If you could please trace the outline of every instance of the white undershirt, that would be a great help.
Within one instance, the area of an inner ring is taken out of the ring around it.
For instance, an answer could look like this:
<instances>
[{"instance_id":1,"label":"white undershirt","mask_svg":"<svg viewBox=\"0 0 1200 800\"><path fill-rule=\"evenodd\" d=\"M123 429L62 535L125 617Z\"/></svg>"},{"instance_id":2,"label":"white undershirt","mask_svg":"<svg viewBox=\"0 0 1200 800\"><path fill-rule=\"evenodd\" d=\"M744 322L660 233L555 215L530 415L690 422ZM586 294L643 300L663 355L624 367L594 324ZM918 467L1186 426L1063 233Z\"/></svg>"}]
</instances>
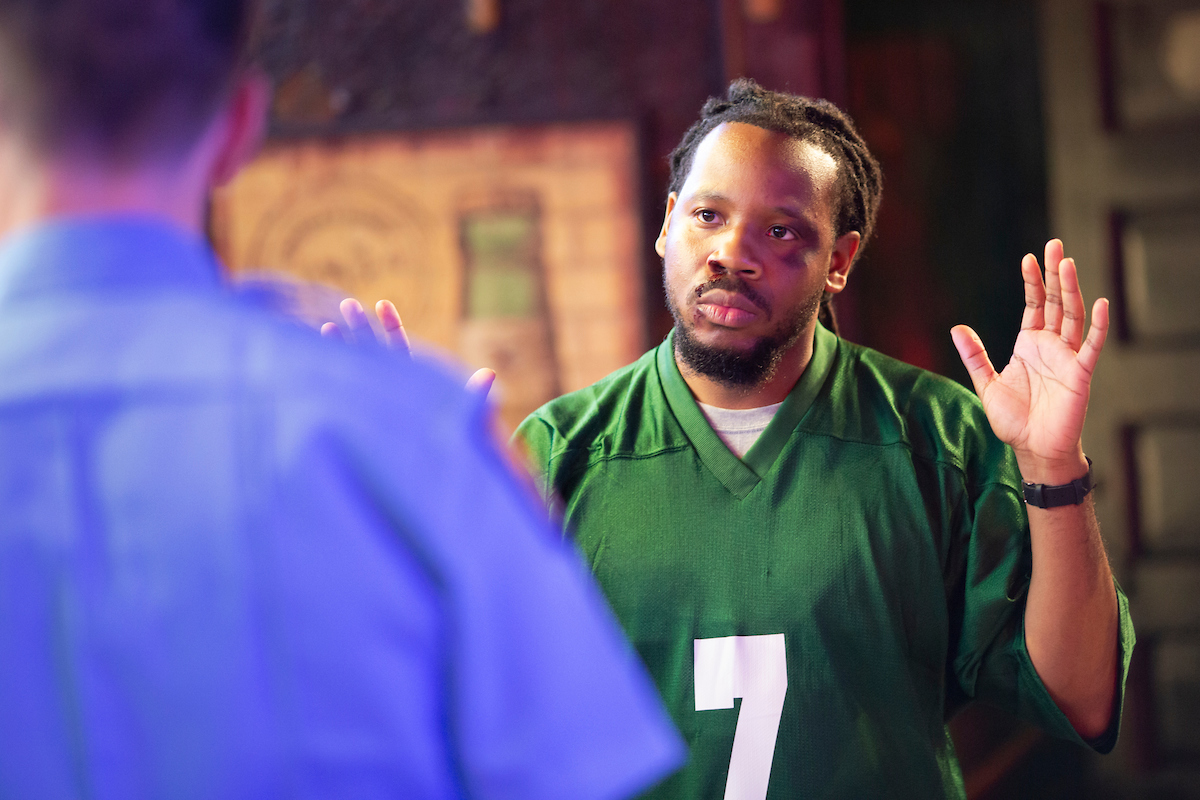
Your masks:
<instances>
[{"instance_id":1,"label":"white undershirt","mask_svg":"<svg viewBox=\"0 0 1200 800\"><path fill-rule=\"evenodd\" d=\"M767 406L749 409L726 409L699 403L698 405L713 429L728 448L740 458L744 457L768 425L783 402Z\"/></svg>"}]
</instances>

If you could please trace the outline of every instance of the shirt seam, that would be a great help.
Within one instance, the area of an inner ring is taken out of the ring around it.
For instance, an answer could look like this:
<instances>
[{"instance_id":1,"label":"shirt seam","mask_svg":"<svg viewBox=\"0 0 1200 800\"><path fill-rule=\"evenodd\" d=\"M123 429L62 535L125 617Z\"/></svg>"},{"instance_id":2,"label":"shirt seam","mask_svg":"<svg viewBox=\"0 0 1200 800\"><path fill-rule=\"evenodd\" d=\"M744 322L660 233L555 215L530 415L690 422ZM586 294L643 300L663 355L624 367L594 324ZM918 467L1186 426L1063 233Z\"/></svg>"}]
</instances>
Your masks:
<instances>
[{"instance_id":1,"label":"shirt seam","mask_svg":"<svg viewBox=\"0 0 1200 800\"><path fill-rule=\"evenodd\" d=\"M912 443L903 439L898 439L892 442L875 442L821 432L808 430L803 430L805 434L843 442L872 447L885 448L899 446L905 448L913 457L933 465L943 465L952 469L962 478L964 486L975 486L982 489L992 486L999 486L1008 488L1019 494L1019 486L1002 480L990 479L975 483L969 481L967 471L962 465L951 459L932 457L921 453L914 447ZM798 428L793 433L802 429Z\"/></svg>"},{"instance_id":2,"label":"shirt seam","mask_svg":"<svg viewBox=\"0 0 1200 800\"><path fill-rule=\"evenodd\" d=\"M665 454L673 453L695 448L689 443L675 446L667 447L648 453L620 453L598 454L587 459L587 466L613 460L645 460ZM550 457L548 463L552 466L555 461L569 453L574 453L578 452L591 453L593 448L587 447L567 447Z\"/></svg>"},{"instance_id":3,"label":"shirt seam","mask_svg":"<svg viewBox=\"0 0 1200 800\"><path fill-rule=\"evenodd\" d=\"M804 434L852 444L878 448L903 447L915 458L936 466L944 466L954 470L959 476L965 488L973 486L981 490L993 486L997 486L1009 489L1015 493L1019 493L1019 487L1002 480L991 479L973 484L968 480L966 470L953 460L929 457L917 451L910 442L899 439L893 442L873 442L864 440L805 430ZM678 445L663 447L652 452L644 453L627 452L590 455L585 467L595 464L619 459L626 460L644 460L663 455L696 448L690 442ZM549 457L548 465L552 465L568 453L577 452L592 453L593 447L567 447Z\"/></svg>"}]
</instances>

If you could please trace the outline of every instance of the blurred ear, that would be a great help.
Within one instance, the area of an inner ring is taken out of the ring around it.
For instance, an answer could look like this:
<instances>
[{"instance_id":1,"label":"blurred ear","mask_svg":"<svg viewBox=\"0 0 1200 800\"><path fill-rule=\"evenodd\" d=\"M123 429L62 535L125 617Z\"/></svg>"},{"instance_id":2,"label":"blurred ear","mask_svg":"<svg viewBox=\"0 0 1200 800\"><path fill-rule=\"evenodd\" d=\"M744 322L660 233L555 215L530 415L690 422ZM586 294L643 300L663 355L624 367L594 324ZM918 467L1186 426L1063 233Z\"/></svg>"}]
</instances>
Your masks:
<instances>
[{"instance_id":1,"label":"blurred ear","mask_svg":"<svg viewBox=\"0 0 1200 800\"><path fill-rule=\"evenodd\" d=\"M271 88L269 80L260 70L252 69L247 71L239 78L225 109L225 122L223 135L218 148L210 177L211 187L220 186L230 181L257 153L265 137L268 111L271 98Z\"/></svg>"},{"instance_id":2,"label":"blurred ear","mask_svg":"<svg viewBox=\"0 0 1200 800\"><path fill-rule=\"evenodd\" d=\"M665 257L665 248L667 236L669 228L670 218L678 196L676 192L672 192L668 195L663 224L659 235L655 243L655 250L661 257Z\"/></svg>"},{"instance_id":3,"label":"blurred ear","mask_svg":"<svg viewBox=\"0 0 1200 800\"><path fill-rule=\"evenodd\" d=\"M0 186L4 186L4 191L0 191L0 237L7 235L18 222L20 190L27 185L27 181L22 179L22 165L27 164L29 160L17 136L0 121Z\"/></svg>"},{"instance_id":4,"label":"blurred ear","mask_svg":"<svg viewBox=\"0 0 1200 800\"><path fill-rule=\"evenodd\" d=\"M848 275L861 242L861 234L856 231L851 231L838 238L834 244L825 290L832 294L840 293L846 286Z\"/></svg>"}]
</instances>

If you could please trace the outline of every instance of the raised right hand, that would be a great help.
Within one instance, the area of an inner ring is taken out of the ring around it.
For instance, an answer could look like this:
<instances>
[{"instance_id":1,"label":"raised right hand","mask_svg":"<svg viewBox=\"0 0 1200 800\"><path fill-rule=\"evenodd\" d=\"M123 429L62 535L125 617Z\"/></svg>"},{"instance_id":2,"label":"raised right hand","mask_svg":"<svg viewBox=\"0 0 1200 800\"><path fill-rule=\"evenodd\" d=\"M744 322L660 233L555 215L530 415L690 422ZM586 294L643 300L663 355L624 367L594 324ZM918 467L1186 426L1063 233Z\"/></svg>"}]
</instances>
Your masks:
<instances>
[{"instance_id":1,"label":"raised right hand","mask_svg":"<svg viewBox=\"0 0 1200 800\"><path fill-rule=\"evenodd\" d=\"M355 298L345 298L339 306L345 323L345 333L337 323L331 322L325 323L321 328L321 334L326 337L352 341L367 334L374 336L362 305ZM387 300L380 300L374 308L383 328L383 344L407 357L411 355L410 343L397 310L393 303ZM482 368L473 373L466 383L467 390L477 392L486 397L494 383L496 375L492 369Z\"/></svg>"}]
</instances>

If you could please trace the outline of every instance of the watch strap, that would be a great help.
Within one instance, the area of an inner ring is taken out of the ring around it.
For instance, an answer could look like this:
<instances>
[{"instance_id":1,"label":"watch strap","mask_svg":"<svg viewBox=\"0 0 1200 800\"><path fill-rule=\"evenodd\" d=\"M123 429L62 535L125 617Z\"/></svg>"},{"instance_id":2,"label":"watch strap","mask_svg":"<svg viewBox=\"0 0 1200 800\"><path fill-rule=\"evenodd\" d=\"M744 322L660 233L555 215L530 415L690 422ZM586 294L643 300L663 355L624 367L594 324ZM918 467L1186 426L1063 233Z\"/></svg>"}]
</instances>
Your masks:
<instances>
[{"instance_id":1,"label":"watch strap","mask_svg":"<svg viewBox=\"0 0 1200 800\"><path fill-rule=\"evenodd\" d=\"M1084 476L1067 484L1057 485L1036 484L1022 481L1022 488L1025 502L1035 507L1045 509L1068 505L1080 505L1093 488L1092 460L1085 456L1088 466L1088 471Z\"/></svg>"}]
</instances>

